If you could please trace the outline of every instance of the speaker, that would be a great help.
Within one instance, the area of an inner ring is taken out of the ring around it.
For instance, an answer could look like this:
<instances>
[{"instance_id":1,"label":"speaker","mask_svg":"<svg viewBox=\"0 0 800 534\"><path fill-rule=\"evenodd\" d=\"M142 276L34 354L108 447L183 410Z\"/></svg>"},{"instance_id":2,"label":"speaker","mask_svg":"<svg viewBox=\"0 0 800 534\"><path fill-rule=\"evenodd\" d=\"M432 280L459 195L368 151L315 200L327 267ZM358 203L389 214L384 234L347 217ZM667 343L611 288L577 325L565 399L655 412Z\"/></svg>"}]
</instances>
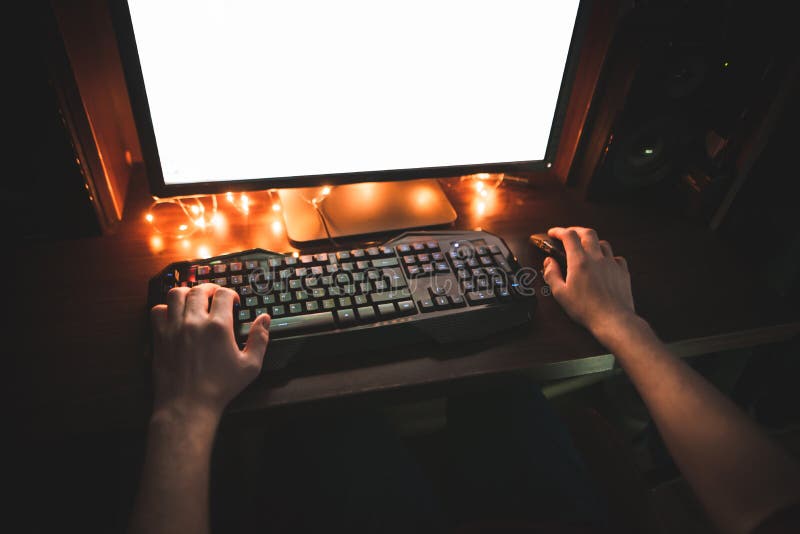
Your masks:
<instances>
[{"instance_id":1,"label":"speaker","mask_svg":"<svg viewBox=\"0 0 800 534\"><path fill-rule=\"evenodd\" d=\"M641 1L629 6L622 14L608 52L567 183L582 190L590 198L647 201L669 204L709 218L732 182L736 158L749 134L758 126L785 77L794 54L785 15L767 5L704 0L700 1Z\"/></svg>"}]
</instances>

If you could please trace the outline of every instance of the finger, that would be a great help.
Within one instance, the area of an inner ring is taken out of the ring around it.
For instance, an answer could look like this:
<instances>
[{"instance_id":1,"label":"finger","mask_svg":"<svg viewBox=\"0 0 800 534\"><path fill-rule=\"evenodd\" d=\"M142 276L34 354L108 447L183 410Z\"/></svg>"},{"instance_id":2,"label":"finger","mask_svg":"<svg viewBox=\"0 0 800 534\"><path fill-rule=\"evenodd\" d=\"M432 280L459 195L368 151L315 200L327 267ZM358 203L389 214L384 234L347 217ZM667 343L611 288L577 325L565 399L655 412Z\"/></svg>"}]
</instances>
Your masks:
<instances>
[{"instance_id":1,"label":"finger","mask_svg":"<svg viewBox=\"0 0 800 534\"><path fill-rule=\"evenodd\" d=\"M577 233L572 229L568 229L557 227L555 228L551 228L548 232L549 235L558 239L562 242L567 256L567 263L568 265L586 254Z\"/></svg>"},{"instance_id":2,"label":"finger","mask_svg":"<svg viewBox=\"0 0 800 534\"><path fill-rule=\"evenodd\" d=\"M581 242L584 249L590 256L597 258L603 257L603 252L595 229L578 227L574 229L580 237Z\"/></svg>"},{"instance_id":3,"label":"finger","mask_svg":"<svg viewBox=\"0 0 800 534\"><path fill-rule=\"evenodd\" d=\"M545 259L544 264L543 276L545 281L551 288L554 294L562 289L565 285L565 281L558 262L549 257Z\"/></svg>"},{"instance_id":4,"label":"finger","mask_svg":"<svg viewBox=\"0 0 800 534\"><path fill-rule=\"evenodd\" d=\"M617 257L614 257L615 262L627 272L628 270L628 266L627 262L625 258L620 256L615 256Z\"/></svg>"},{"instance_id":5,"label":"finger","mask_svg":"<svg viewBox=\"0 0 800 534\"><path fill-rule=\"evenodd\" d=\"M233 316L232 314L234 302L235 303L239 302L239 297L236 292L229 288L223 288L221 287L214 293L209 314L213 317L220 317L226 320L232 320Z\"/></svg>"},{"instance_id":6,"label":"finger","mask_svg":"<svg viewBox=\"0 0 800 534\"><path fill-rule=\"evenodd\" d=\"M603 256L610 259L614 257L613 250L610 243L605 240L599 240L599 244L603 254Z\"/></svg>"},{"instance_id":7,"label":"finger","mask_svg":"<svg viewBox=\"0 0 800 534\"><path fill-rule=\"evenodd\" d=\"M209 301L220 286L210 283L203 283L192 288L187 295L184 316L187 317L191 316L200 317L208 317Z\"/></svg>"},{"instance_id":8,"label":"finger","mask_svg":"<svg viewBox=\"0 0 800 534\"><path fill-rule=\"evenodd\" d=\"M166 302L168 309L168 319L170 323L176 323L182 320L184 314L186 298L190 290L189 288L181 287L177 287L169 290L166 298Z\"/></svg>"},{"instance_id":9,"label":"finger","mask_svg":"<svg viewBox=\"0 0 800 534\"><path fill-rule=\"evenodd\" d=\"M249 332L248 337L243 354L248 359L252 358L260 364L263 360L269 340L269 326L272 318L267 314L262 314L253 323Z\"/></svg>"},{"instance_id":10,"label":"finger","mask_svg":"<svg viewBox=\"0 0 800 534\"><path fill-rule=\"evenodd\" d=\"M164 304L160 304L153 307L150 312L151 322L154 331L160 335L161 335L165 332L168 322L168 306Z\"/></svg>"}]
</instances>

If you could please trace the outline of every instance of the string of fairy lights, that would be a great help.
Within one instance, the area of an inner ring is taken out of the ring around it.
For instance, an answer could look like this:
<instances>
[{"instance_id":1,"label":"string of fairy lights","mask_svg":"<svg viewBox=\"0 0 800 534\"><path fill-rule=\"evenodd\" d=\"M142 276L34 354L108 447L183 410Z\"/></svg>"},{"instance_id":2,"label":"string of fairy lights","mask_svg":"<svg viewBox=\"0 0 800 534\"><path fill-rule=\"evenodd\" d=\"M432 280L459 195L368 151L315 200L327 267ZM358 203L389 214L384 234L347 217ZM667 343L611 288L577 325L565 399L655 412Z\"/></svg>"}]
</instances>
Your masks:
<instances>
[{"instance_id":1,"label":"string of fairy lights","mask_svg":"<svg viewBox=\"0 0 800 534\"><path fill-rule=\"evenodd\" d=\"M161 198L155 198L145 214L145 219L151 226L157 235L179 239L184 239L198 232L222 227L226 221L221 209L223 203L242 215L247 216L251 209L251 200L247 193L237 193L229 192L222 195L213 195ZM486 211L492 192L499 188L506 178L514 180L501 173L479 173L460 177L460 181L471 181L476 193L474 208L477 215L483 215ZM302 198L316 209L320 216L323 225L327 226L321 206L331 191L331 186L322 186L313 198ZM276 190L268 190L269 201L274 212L280 213L282 209ZM284 226L276 219L273 223L273 232L280 233ZM222 202L219 197L225 198Z\"/></svg>"}]
</instances>

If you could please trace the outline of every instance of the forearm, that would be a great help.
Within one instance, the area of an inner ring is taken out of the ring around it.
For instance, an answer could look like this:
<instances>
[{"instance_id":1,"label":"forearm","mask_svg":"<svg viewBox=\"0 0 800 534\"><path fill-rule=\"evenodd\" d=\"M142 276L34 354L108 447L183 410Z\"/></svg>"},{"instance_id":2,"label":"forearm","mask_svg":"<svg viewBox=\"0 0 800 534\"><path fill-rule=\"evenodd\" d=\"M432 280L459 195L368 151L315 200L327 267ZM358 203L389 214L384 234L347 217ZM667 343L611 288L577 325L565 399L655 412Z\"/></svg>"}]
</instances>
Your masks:
<instances>
[{"instance_id":1,"label":"forearm","mask_svg":"<svg viewBox=\"0 0 800 534\"><path fill-rule=\"evenodd\" d=\"M613 352L641 395L676 463L716 523L726 532L749 532L772 513L800 498L800 469L795 461L769 439L730 401L681 360L673 356L642 319L632 315L623 319L609 321L594 330L598 339Z\"/></svg>"},{"instance_id":2,"label":"forearm","mask_svg":"<svg viewBox=\"0 0 800 534\"><path fill-rule=\"evenodd\" d=\"M181 533L186 532L209 533L208 486L210 457L219 416L209 412L188 414L173 410L160 410L154 414L149 424L144 472L130 528L130 533Z\"/></svg>"}]
</instances>

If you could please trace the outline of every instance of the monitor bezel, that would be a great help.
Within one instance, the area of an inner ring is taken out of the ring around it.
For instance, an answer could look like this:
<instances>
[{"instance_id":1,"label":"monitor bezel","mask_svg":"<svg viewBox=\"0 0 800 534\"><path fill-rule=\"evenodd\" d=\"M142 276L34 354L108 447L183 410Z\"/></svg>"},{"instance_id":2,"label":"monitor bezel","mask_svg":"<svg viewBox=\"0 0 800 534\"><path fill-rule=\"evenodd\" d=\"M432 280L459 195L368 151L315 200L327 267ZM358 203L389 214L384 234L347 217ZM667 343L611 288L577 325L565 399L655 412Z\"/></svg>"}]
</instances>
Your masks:
<instances>
[{"instance_id":1,"label":"monitor bezel","mask_svg":"<svg viewBox=\"0 0 800 534\"><path fill-rule=\"evenodd\" d=\"M577 69L579 54L584 38L591 0L580 0L552 122L544 159L524 161L356 172L219 181L167 184L164 179L140 62L127 0L109 0L111 13L132 111L151 194L159 198L243 191L335 185L362 182L373 182L461 176L479 173L523 173L547 170L555 161L567 108ZM512 78L506 83L514 83Z\"/></svg>"}]
</instances>

